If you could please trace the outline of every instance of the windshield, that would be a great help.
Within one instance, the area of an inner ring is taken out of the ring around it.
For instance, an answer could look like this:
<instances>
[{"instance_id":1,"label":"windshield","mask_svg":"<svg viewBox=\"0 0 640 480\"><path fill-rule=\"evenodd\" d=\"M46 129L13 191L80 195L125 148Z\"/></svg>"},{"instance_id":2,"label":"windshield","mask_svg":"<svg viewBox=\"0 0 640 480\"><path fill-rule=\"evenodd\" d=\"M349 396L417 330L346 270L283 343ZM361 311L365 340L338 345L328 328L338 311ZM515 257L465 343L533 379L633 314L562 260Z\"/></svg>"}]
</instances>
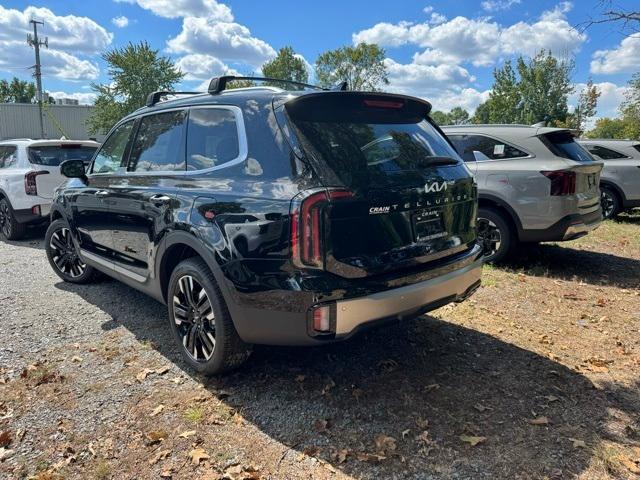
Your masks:
<instances>
[{"instance_id":1,"label":"windshield","mask_svg":"<svg viewBox=\"0 0 640 480\"><path fill-rule=\"evenodd\" d=\"M85 164L89 164L90 160L98 147L84 146L80 144L62 144L64 145L43 146L29 147L29 159L30 163L45 166L59 166L63 161L74 159L81 159Z\"/></svg>"},{"instance_id":2,"label":"windshield","mask_svg":"<svg viewBox=\"0 0 640 480\"><path fill-rule=\"evenodd\" d=\"M554 155L558 156L579 162L593 162L593 157L587 152L588 151L576 142L570 132L564 131L559 131L540 136L540 138Z\"/></svg>"}]
</instances>

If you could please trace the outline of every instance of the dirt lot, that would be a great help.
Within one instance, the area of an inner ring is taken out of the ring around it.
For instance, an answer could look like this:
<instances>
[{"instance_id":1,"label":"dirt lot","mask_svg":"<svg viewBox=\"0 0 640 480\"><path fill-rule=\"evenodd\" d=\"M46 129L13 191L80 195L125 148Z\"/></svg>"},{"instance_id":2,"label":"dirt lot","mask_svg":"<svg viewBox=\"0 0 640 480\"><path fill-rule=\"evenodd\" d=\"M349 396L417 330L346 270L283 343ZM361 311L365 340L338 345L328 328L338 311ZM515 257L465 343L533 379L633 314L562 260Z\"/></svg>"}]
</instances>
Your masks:
<instances>
[{"instance_id":1,"label":"dirt lot","mask_svg":"<svg viewBox=\"0 0 640 480\"><path fill-rule=\"evenodd\" d=\"M188 371L170 342L164 306L110 279L90 286L63 285L48 267L39 231L27 241L0 244L0 459L0 478L173 479L271 479L298 478L417 479L640 478L640 215L605 224L592 235L572 243L532 248L508 268L486 268L483 288L467 303L441 308L429 316L370 332L343 344L313 349L259 347L245 368L225 378L205 380Z\"/></svg>"}]
</instances>

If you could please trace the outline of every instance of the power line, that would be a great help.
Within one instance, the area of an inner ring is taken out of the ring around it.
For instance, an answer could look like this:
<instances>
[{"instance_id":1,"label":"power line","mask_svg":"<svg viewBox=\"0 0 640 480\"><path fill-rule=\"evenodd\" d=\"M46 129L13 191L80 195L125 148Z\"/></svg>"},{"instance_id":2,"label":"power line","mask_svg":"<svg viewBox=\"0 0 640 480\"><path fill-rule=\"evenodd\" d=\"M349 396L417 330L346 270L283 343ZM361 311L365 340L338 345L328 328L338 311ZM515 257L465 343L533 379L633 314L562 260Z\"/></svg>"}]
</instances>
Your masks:
<instances>
[{"instance_id":1,"label":"power line","mask_svg":"<svg viewBox=\"0 0 640 480\"><path fill-rule=\"evenodd\" d=\"M29 23L33 24L33 36L30 34L27 35L27 43L31 46L35 47L35 58L36 60L34 76L36 77L37 93L37 98L39 110L39 118L41 134L41 138L45 138L43 114L43 96L41 75L40 46L44 46L48 49L48 38L45 37L44 41L39 40L37 30L37 25L44 25L44 22L38 21L32 19Z\"/></svg>"}]
</instances>

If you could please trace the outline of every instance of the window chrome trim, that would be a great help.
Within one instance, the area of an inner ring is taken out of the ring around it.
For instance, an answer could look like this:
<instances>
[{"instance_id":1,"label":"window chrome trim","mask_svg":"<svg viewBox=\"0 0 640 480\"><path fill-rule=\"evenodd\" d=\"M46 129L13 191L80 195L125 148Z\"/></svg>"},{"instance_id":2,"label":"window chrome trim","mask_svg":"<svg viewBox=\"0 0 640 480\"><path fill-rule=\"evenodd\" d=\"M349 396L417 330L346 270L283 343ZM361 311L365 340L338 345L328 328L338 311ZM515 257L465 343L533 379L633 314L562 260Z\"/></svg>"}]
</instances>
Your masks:
<instances>
[{"instance_id":1,"label":"window chrome trim","mask_svg":"<svg viewBox=\"0 0 640 480\"><path fill-rule=\"evenodd\" d=\"M195 109L223 109L233 112L236 122L236 127L238 135L239 149L239 154L236 158L222 164L199 170L171 170L137 171L112 172L115 175L124 177L129 176L185 176L198 175L215 171L234 166L243 163L248 157L248 144L244 120L242 111L239 107L232 105L198 105L158 110L138 115L134 119L140 119L147 116L152 115L175 111L185 111L189 112ZM187 129L185 139L185 145L188 140L188 128L189 114L185 119L185 126ZM188 160L185 154L185 166L188 166ZM133 141L135 144L135 137Z\"/></svg>"}]
</instances>

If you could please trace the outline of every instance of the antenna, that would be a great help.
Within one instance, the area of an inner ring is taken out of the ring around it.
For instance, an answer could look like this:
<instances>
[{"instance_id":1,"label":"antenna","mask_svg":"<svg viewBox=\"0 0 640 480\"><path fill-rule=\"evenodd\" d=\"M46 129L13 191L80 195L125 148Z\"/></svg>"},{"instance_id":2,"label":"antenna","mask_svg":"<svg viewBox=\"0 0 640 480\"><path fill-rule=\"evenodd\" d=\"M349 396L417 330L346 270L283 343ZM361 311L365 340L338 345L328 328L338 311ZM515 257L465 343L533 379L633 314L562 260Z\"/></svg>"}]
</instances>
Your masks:
<instances>
[{"instance_id":1,"label":"antenna","mask_svg":"<svg viewBox=\"0 0 640 480\"><path fill-rule=\"evenodd\" d=\"M35 47L35 55L36 63L33 68L35 69L34 74L36 79L37 91L37 98L39 110L39 118L41 134L41 138L45 138L43 114L42 104L43 100L42 82L41 77L40 46L48 47L48 36L42 42L38 37L37 26L40 25L44 26L44 22L32 19L29 23L33 25L33 37L31 34L27 34L27 43L31 46Z\"/></svg>"}]
</instances>

